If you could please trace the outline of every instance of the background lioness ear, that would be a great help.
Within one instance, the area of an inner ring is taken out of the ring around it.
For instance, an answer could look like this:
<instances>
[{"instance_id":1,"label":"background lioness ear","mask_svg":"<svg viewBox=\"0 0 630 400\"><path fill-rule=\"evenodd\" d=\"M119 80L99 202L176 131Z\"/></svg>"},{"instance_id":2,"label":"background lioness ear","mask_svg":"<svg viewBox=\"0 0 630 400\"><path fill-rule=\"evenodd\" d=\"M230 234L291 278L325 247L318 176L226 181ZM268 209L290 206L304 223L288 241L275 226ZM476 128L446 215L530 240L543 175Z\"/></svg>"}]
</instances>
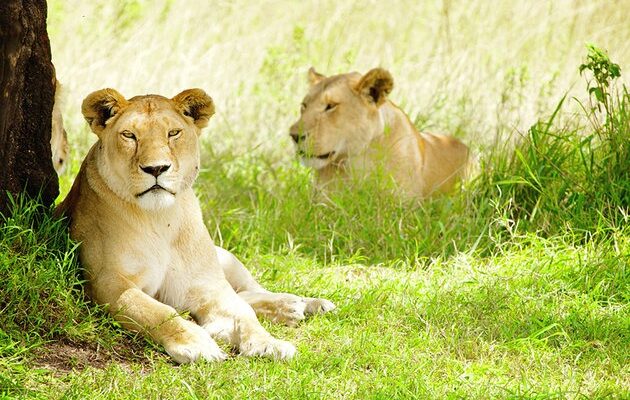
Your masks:
<instances>
[{"instance_id":1,"label":"background lioness ear","mask_svg":"<svg viewBox=\"0 0 630 400\"><path fill-rule=\"evenodd\" d=\"M310 67L308 71L308 75L307 76L310 86L314 86L315 85L325 78L325 75L319 73L313 68L315 67Z\"/></svg>"},{"instance_id":2,"label":"background lioness ear","mask_svg":"<svg viewBox=\"0 0 630 400\"><path fill-rule=\"evenodd\" d=\"M106 122L110 119L124 107L128 104L127 100L118 92L113 89L108 88L93 92L86 97L82 104L82 114L90 126L91 130L98 135L106 127Z\"/></svg>"},{"instance_id":3,"label":"background lioness ear","mask_svg":"<svg viewBox=\"0 0 630 400\"><path fill-rule=\"evenodd\" d=\"M369 101L377 105L378 106L384 103L386 97L391 91L394 85L392 76L387 70L380 68L374 68L365 74L360 80L355 89Z\"/></svg>"},{"instance_id":4,"label":"background lioness ear","mask_svg":"<svg viewBox=\"0 0 630 400\"><path fill-rule=\"evenodd\" d=\"M212 98L200 89L188 89L183 91L171 99L181 108L182 113L186 116L191 117L197 127L202 128L206 127L210 118L215 112L214 104Z\"/></svg>"}]
</instances>

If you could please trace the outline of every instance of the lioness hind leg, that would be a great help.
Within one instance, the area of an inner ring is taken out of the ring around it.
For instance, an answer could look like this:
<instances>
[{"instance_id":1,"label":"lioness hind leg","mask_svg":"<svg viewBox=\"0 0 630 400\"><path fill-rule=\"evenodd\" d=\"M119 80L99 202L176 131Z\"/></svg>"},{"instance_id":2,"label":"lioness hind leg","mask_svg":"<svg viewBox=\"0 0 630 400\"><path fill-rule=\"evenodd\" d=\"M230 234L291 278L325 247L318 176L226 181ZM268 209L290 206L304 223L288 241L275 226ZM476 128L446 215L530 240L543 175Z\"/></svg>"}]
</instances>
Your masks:
<instances>
[{"instance_id":1,"label":"lioness hind leg","mask_svg":"<svg viewBox=\"0 0 630 400\"><path fill-rule=\"evenodd\" d=\"M245 291L237 294L242 298L253 308L257 315L263 316L275 323L281 323L290 326L295 326L301 321L305 319L308 315L327 312L335 308L334 304L328 300L324 299L305 297L301 297L287 293L259 292Z\"/></svg>"},{"instance_id":2,"label":"lioness hind leg","mask_svg":"<svg viewBox=\"0 0 630 400\"><path fill-rule=\"evenodd\" d=\"M303 297L287 293L274 293L267 290L258 283L244 266L233 254L215 245L220 264L228 281L237 294L251 306L257 315L264 317L276 323L281 323L291 326L295 326L307 316L313 314L324 313L332 310L336 307L331 301L319 298Z\"/></svg>"}]
</instances>

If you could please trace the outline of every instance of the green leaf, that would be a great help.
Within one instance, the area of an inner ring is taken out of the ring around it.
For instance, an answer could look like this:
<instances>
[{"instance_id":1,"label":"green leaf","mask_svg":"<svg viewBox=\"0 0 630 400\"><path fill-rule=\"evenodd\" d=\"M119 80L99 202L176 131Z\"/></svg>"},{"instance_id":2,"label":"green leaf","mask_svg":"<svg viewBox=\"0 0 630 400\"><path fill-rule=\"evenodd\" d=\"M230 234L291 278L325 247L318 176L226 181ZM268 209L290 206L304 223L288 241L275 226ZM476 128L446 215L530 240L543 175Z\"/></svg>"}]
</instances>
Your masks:
<instances>
[{"instance_id":1,"label":"green leaf","mask_svg":"<svg viewBox=\"0 0 630 400\"><path fill-rule=\"evenodd\" d=\"M611 77L615 78L620 77L620 68L618 64L614 64L614 63L610 65L610 69L609 67Z\"/></svg>"},{"instance_id":2,"label":"green leaf","mask_svg":"<svg viewBox=\"0 0 630 400\"><path fill-rule=\"evenodd\" d=\"M604 102L604 95L602 89L598 87L593 87L589 89L589 94L594 94L596 98L599 102Z\"/></svg>"}]
</instances>

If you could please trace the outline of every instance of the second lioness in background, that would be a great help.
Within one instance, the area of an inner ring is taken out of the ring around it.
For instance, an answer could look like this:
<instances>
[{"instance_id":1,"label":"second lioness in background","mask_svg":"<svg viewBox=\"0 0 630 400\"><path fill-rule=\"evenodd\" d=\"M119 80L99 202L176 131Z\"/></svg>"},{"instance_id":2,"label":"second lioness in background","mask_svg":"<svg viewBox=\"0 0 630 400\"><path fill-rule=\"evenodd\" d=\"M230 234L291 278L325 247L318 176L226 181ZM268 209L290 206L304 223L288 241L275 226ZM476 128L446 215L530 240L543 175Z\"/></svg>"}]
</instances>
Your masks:
<instances>
[{"instance_id":1,"label":"second lioness in background","mask_svg":"<svg viewBox=\"0 0 630 400\"><path fill-rule=\"evenodd\" d=\"M469 148L454 137L418 132L405 113L387 98L393 87L393 78L387 70L376 68L363 75L355 72L327 77L310 68L309 75L310 88L301 105L301 117L290 129L290 134L297 147L297 151L303 164L316 170L317 185L322 188L333 186L351 176L361 178L379 169L392 177L396 185L407 197L424 198L436 193L450 192L466 173L469 162Z\"/></svg>"}]
</instances>

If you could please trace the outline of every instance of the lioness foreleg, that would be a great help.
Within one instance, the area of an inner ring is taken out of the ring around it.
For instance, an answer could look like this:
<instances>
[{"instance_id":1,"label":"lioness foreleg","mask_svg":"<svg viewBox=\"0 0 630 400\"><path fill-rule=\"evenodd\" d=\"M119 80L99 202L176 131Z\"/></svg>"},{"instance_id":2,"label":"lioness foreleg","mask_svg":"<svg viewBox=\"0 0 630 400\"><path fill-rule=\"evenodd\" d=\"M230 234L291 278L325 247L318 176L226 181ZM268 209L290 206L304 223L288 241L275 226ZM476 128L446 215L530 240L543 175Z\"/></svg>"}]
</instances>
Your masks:
<instances>
[{"instance_id":1,"label":"lioness foreleg","mask_svg":"<svg viewBox=\"0 0 630 400\"><path fill-rule=\"evenodd\" d=\"M207 331L198 325L181 317L174 308L160 302L132 285L121 285L114 287L110 284L94 293L98 302L102 304L109 304L109 311L125 328L145 334L164 347L167 353L178 363L189 363L201 359L211 361L224 360L227 356L210 336Z\"/></svg>"},{"instance_id":2,"label":"lioness foreleg","mask_svg":"<svg viewBox=\"0 0 630 400\"><path fill-rule=\"evenodd\" d=\"M240 261L230 252L215 245L218 258L226 278L234 290L246 302L253 308L256 314L264 317L276 323L283 323L289 326L295 326L308 315L327 312L334 309L335 305L328 300L319 298L302 297L288 293L274 293L267 290L258 283Z\"/></svg>"}]
</instances>

